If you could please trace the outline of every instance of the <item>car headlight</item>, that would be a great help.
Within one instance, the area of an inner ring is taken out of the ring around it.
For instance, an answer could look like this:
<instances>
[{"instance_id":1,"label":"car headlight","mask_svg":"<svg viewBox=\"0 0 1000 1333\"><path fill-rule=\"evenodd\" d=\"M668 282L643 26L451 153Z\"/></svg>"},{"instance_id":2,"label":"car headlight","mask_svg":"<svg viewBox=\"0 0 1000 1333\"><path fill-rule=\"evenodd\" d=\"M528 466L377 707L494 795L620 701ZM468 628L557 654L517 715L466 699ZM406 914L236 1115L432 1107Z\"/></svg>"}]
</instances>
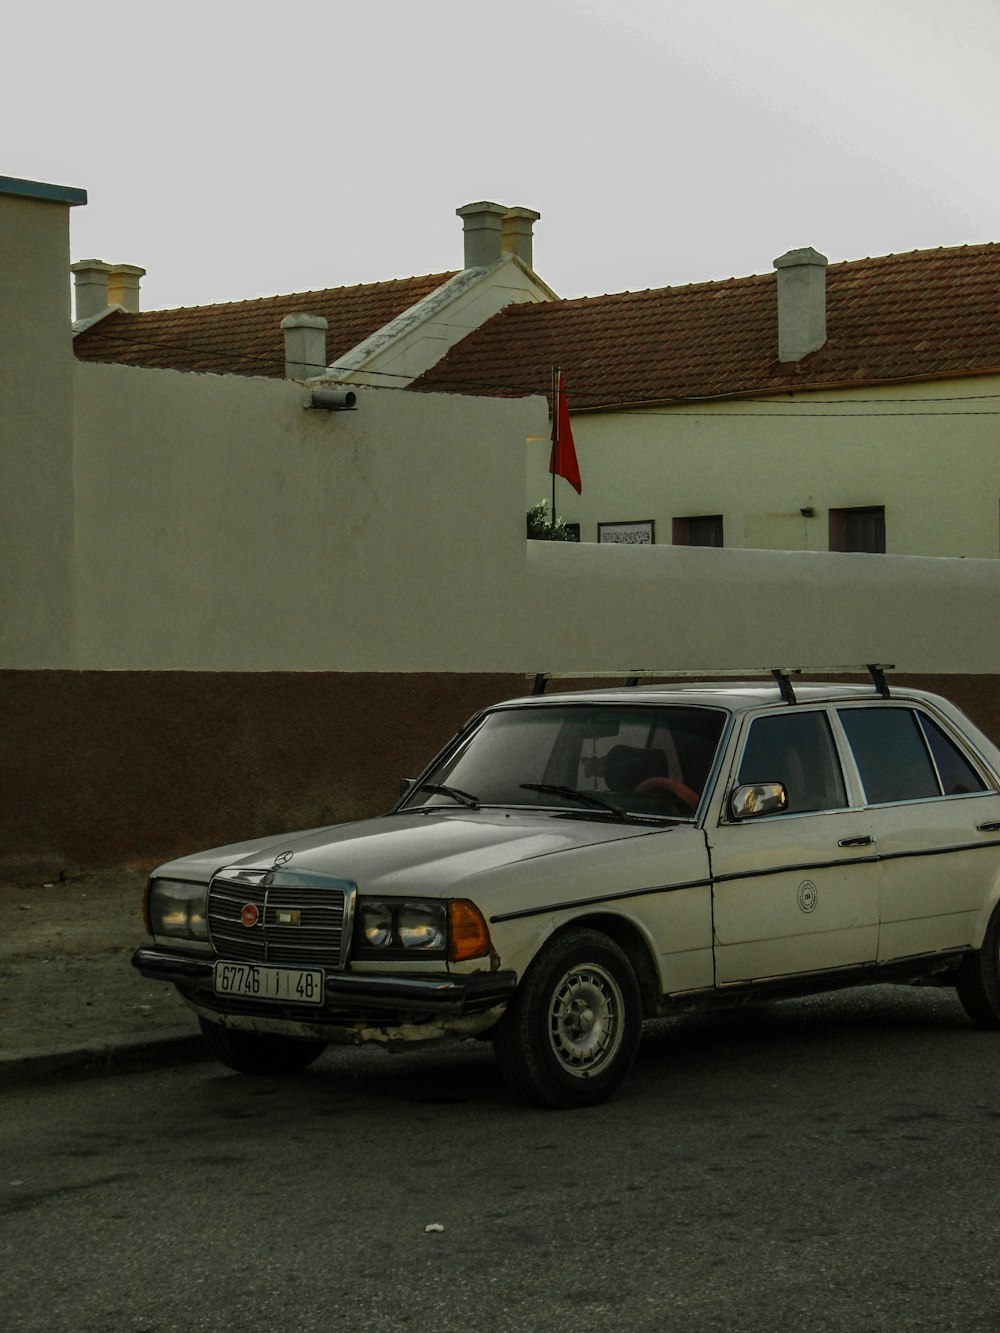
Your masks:
<instances>
[{"instance_id":1,"label":"car headlight","mask_svg":"<svg viewBox=\"0 0 1000 1333\"><path fill-rule=\"evenodd\" d=\"M406 957L415 955L445 957L447 945L447 922L446 903L439 901L372 899L359 897L355 914L354 954L358 957Z\"/></svg>"},{"instance_id":2,"label":"car headlight","mask_svg":"<svg viewBox=\"0 0 1000 1333\"><path fill-rule=\"evenodd\" d=\"M355 915L353 956L359 959L379 959L431 958L454 961L488 955L491 948L488 927L479 910L467 900L446 900L380 899L359 897Z\"/></svg>"},{"instance_id":3,"label":"car headlight","mask_svg":"<svg viewBox=\"0 0 1000 1333\"><path fill-rule=\"evenodd\" d=\"M207 941L209 936L206 914L207 885L163 879L152 879L147 890L146 909L147 927L153 935L192 940Z\"/></svg>"},{"instance_id":4,"label":"car headlight","mask_svg":"<svg viewBox=\"0 0 1000 1333\"><path fill-rule=\"evenodd\" d=\"M396 942L393 907L385 902L371 902L358 905L358 944L375 949L393 948Z\"/></svg>"}]
</instances>

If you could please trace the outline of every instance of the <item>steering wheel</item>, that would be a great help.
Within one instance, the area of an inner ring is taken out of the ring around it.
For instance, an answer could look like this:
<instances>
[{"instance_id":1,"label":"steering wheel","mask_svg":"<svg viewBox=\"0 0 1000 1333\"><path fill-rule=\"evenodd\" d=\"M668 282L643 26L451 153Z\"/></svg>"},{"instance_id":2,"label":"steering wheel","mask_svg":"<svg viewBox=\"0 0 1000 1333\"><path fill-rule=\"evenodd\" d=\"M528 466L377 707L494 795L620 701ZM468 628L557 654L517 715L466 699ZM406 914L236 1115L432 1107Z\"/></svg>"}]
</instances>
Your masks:
<instances>
[{"instance_id":1,"label":"steering wheel","mask_svg":"<svg viewBox=\"0 0 1000 1333\"><path fill-rule=\"evenodd\" d=\"M640 794L655 793L660 797L668 813L675 813L684 818L690 817L699 804L699 795L693 789L678 781L662 776L654 776L645 779L636 786L635 791Z\"/></svg>"}]
</instances>

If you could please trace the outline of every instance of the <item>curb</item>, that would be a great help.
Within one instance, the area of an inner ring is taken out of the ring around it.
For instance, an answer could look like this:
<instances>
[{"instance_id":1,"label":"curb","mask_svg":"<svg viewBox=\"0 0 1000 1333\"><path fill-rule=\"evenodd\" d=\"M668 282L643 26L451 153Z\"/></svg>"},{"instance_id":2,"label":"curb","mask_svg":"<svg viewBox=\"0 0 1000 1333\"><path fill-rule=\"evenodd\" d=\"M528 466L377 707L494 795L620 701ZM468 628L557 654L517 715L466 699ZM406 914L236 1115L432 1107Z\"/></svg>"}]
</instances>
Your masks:
<instances>
[{"instance_id":1,"label":"curb","mask_svg":"<svg viewBox=\"0 0 1000 1333\"><path fill-rule=\"evenodd\" d=\"M47 1083L63 1082L164 1068L208 1060L208 1053L200 1034L188 1037L173 1037L60 1052L29 1055L0 1060L0 1092L16 1088Z\"/></svg>"}]
</instances>

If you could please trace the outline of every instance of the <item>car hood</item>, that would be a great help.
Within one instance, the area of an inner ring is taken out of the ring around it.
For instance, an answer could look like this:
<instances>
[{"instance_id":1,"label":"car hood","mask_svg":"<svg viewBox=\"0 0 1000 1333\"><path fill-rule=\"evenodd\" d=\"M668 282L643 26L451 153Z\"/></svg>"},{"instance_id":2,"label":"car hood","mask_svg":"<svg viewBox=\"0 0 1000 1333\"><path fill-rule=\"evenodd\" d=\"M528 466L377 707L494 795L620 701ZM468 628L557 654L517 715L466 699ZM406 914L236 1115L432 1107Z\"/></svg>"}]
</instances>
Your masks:
<instances>
[{"instance_id":1,"label":"car hood","mask_svg":"<svg viewBox=\"0 0 1000 1333\"><path fill-rule=\"evenodd\" d=\"M364 893L420 893L426 896L452 896L461 883L502 867L557 853L665 832L669 826L607 821L548 811L445 810L435 807L432 813L407 812L349 824L260 839L219 848L171 861L158 868L154 875L206 882L223 867L269 868L282 856L282 869L324 874L355 882Z\"/></svg>"}]
</instances>

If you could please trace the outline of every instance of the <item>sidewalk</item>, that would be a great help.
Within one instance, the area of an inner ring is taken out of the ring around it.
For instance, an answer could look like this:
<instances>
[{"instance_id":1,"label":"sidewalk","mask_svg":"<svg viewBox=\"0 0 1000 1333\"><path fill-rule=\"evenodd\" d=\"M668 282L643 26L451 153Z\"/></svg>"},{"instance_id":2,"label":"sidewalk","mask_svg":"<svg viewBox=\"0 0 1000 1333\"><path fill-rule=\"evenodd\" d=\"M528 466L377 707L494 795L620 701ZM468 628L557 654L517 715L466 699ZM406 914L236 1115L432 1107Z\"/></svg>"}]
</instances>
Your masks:
<instances>
[{"instance_id":1,"label":"sidewalk","mask_svg":"<svg viewBox=\"0 0 1000 1333\"><path fill-rule=\"evenodd\" d=\"M142 898L147 874L141 870L117 870L82 875L64 883L0 885L0 1091L27 1083L167 1065L204 1057L196 1018L170 986L142 978L129 962L134 949L147 941L142 919Z\"/></svg>"}]
</instances>

